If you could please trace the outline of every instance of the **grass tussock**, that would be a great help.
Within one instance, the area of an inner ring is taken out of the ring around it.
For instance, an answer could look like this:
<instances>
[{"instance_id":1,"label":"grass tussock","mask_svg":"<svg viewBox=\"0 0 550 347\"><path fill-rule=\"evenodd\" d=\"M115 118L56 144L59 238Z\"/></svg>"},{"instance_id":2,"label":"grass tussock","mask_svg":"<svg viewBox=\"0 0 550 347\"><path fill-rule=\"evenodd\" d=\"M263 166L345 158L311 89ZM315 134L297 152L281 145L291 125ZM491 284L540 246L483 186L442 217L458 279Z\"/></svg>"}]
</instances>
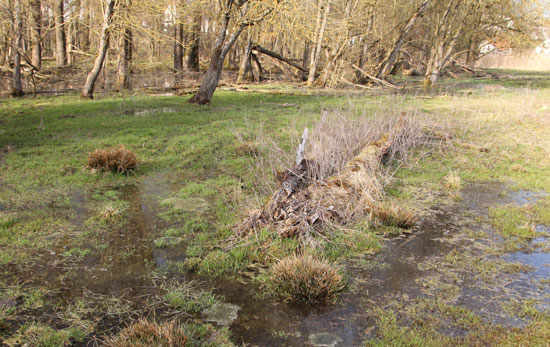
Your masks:
<instances>
[{"instance_id":1,"label":"grass tussock","mask_svg":"<svg viewBox=\"0 0 550 347\"><path fill-rule=\"evenodd\" d=\"M152 322L144 318L125 328L116 336L105 341L105 345L109 347L145 347L152 346L175 347L181 347L186 345L187 341L187 337L182 327L175 321L170 321L162 323Z\"/></svg>"},{"instance_id":2,"label":"grass tussock","mask_svg":"<svg viewBox=\"0 0 550 347\"><path fill-rule=\"evenodd\" d=\"M376 205L373 209L373 216L382 224L387 226L396 227L404 229L408 229L412 228L416 225L417 221L417 217L413 212L398 205L391 203L382 203Z\"/></svg>"},{"instance_id":3,"label":"grass tussock","mask_svg":"<svg viewBox=\"0 0 550 347\"><path fill-rule=\"evenodd\" d=\"M138 162L137 155L134 153L126 149L124 145L121 145L106 149L96 149L95 151L88 153L87 166L93 170L103 172L111 172L125 174L132 173L137 168Z\"/></svg>"},{"instance_id":4,"label":"grass tussock","mask_svg":"<svg viewBox=\"0 0 550 347\"><path fill-rule=\"evenodd\" d=\"M272 267L271 271L274 288L276 292L293 300L310 304L324 304L334 302L340 293L345 287L345 281L338 268L324 260L316 258L310 255L293 255L281 260Z\"/></svg>"},{"instance_id":5,"label":"grass tussock","mask_svg":"<svg viewBox=\"0 0 550 347\"><path fill-rule=\"evenodd\" d=\"M452 194L457 196L461 193L460 192L462 186L462 182L461 178L456 172L452 171L451 171L443 178L444 182L444 187L448 190L452 192Z\"/></svg>"}]
</instances>

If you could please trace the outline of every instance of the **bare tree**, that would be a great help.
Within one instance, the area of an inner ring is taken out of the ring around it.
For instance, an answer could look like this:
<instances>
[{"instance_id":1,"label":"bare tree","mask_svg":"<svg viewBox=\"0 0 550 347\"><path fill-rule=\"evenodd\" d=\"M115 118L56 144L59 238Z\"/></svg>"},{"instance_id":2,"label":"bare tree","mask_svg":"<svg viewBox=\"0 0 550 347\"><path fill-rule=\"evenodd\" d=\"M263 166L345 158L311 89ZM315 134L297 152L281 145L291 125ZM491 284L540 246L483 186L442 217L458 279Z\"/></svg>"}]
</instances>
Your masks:
<instances>
[{"instance_id":1,"label":"bare tree","mask_svg":"<svg viewBox=\"0 0 550 347\"><path fill-rule=\"evenodd\" d=\"M21 0L15 0L14 4L13 17L13 23L14 29L13 31L15 36L13 42L14 61L13 74L13 84L12 95L18 97L22 96L24 94L22 86L21 65L21 47L22 35L21 4Z\"/></svg>"},{"instance_id":2,"label":"bare tree","mask_svg":"<svg viewBox=\"0 0 550 347\"><path fill-rule=\"evenodd\" d=\"M64 13L64 0L56 0L54 9L55 21L56 52L56 58L57 66L60 67L67 65L66 34L65 28Z\"/></svg>"},{"instance_id":3,"label":"bare tree","mask_svg":"<svg viewBox=\"0 0 550 347\"><path fill-rule=\"evenodd\" d=\"M32 63L37 69L41 69L42 59L42 42L41 31L42 21L41 16L41 0L31 0L29 4L30 6L31 13L30 17L31 21L31 40L32 48L31 59Z\"/></svg>"},{"instance_id":4,"label":"bare tree","mask_svg":"<svg viewBox=\"0 0 550 347\"><path fill-rule=\"evenodd\" d=\"M256 19L249 19L251 6L251 2L247 0L236 1L234 0L225 0L220 21L220 25L213 49L208 70L202 81L198 91L189 101L189 102L201 105L209 104L220 80L224 62L227 55L242 32L247 27L253 25L264 19L267 15L273 11L273 7L269 7L260 13ZM235 28L232 33L228 36L230 20L235 19Z\"/></svg>"},{"instance_id":5,"label":"bare tree","mask_svg":"<svg viewBox=\"0 0 550 347\"><path fill-rule=\"evenodd\" d=\"M407 23L401 32L390 53L385 60L381 65L376 77L383 80L386 76L392 69L397 59L399 53L402 47L405 40L409 34L413 27L419 17L421 17L426 10L429 4L429 0L424 0L418 8L409 19Z\"/></svg>"},{"instance_id":6,"label":"bare tree","mask_svg":"<svg viewBox=\"0 0 550 347\"><path fill-rule=\"evenodd\" d=\"M81 97L86 98L93 98L94 87L104 63L109 43L109 38L112 20L115 10L115 6L118 2L118 0L107 0L107 4L104 15L104 20L100 40L98 53L92 69L87 76L87 78L82 91Z\"/></svg>"},{"instance_id":7,"label":"bare tree","mask_svg":"<svg viewBox=\"0 0 550 347\"><path fill-rule=\"evenodd\" d=\"M184 58L184 65L186 70L191 71L199 71L199 55L200 45L201 23L202 20L200 14L195 14L193 17L187 33L187 47Z\"/></svg>"},{"instance_id":8,"label":"bare tree","mask_svg":"<svg viewBox=\"0 0 550 347\"><path fill-rule=\"evenodd\" d=\"M328 17L331 9L332 0L326 0L326 4L324 8L320 5L318 10L317 23L318 30L316 30L315 42L314 43L315 45L313 53L311 54L311 58L308 76L307 85L313 85L316 77L317 69L320 60L323 41L324 33L326 29ZM321 22L321 12L323 13Z\"/></svg>"}]
</instances>

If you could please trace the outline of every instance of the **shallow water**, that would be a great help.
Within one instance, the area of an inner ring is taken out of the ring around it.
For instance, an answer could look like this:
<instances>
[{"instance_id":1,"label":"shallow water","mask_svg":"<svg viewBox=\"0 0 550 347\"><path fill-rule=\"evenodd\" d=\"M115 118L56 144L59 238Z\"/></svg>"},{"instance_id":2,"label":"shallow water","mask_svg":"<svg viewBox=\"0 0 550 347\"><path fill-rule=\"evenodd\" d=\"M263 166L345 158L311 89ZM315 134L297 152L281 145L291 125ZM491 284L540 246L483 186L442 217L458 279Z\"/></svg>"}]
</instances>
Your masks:
<instances>
[{"instance_id":1,"label":"shallow water","mask_svg":"<svg viewBox=\"0 0 550 347\"><path fill-rule=\"evenodd\" d=\"M372 309L383 307L393 300L404 302L435 293L426 288L426 279L442 274L421 265L436 261L453 250L471 246L472 240L463 236L466 229L491 231L487 225L481 223L474 217L485 215L489 207L507 203L526 204L538 196L530 192L510 192L503 183L484 183L466 187L462 192L462 200L433 209L426 214L413 234L388 240L385 249L379 254L349 261L345 266L350 284L338 303L329 307L314 308L286 302L273 298L260 298L256 285L233 280L200 279L205 288L214 288L215 293L223 295L227 304L223 310L204 314L204 319L229 325L235 342L263 346L277 346L283 344L290 346L350 346L361 345L373 332L375 322ZM160 175L153 177L145 177L138 186L123 189L123 199L129 202L128 219L123 226L110 228L102 234L103 250L90 253L80 262L71 263L61 256L68 249L60 248L37 259L37 264L30 275L34 283L55 290L54 297L65 303L89 293L119 297L139 304L146 296L154 295L157 289L152 282L152 271L164 269L169 260L181 261L185 259L185 244L160 250L152 243L166 228L178 226L160 219L156 214L166 208L160 204L181 187L171 182L170 176ZM550 287L534 286L539 280L550 278L550 255L541 251L528 254L515 252L504 259L531 265L534 271L504 276L493 288L483 287L466 273L461 275L460 291L452 303L467 307L493 322L510 325L521 325L524 321L508 316L500 305L512 298L524 299L533 298L539 300L540 309L550 308L548 297ZM84 231L90 193L75 190L68 193L70 199L75 233ZM196 279L196 275L186 274L186 279Z\"/></svg>"},{"instance_id":2,"label":"shallow water","mask_svg":"<svg viewBox=\"0 0 550 347\"><path fill-rule=\"evenodd\" d=\"M439 209L434 209L428 218L423 220L413 235L388 241L382 253L368 260L381 265L368 268L348 264L347 269L351 289L343 295L339 303L331 307L315 309L272 300L259 300L254 298L254 294L238 285L227 285L219 290L229 301L243 307L231 328L238 341L263 346L279 345L284 342L288 346L298 346L311 345L317 334L327 334L340 346L362 345L371 332L375 322L371 314L373 307L382 307L391 300L407 301L424 296L422 282L418 280L430 275L430 271L421 270L418 265L426 261L445 254L468 241L452 238L467 228L475 228L477 223L472 220L464 221L464 214L484 214L488 207L519 200L513 193L504 198L501 194L506 186L497 182L472 186L463 190L463 202ZM522 321L506 316L498 302L512 298L537 298L541 296L531 289L531 280L550 274L550 267L539 268L533 272L511 275L508 288L481 289L473 282L464 281L456 304L467 307L496 323L512 325L521 325ZM539 264L550 262L549 253L516 255L525 262ZM284 338L279 337L281 331L285 331Z\"/></svg>"}]
</instances>

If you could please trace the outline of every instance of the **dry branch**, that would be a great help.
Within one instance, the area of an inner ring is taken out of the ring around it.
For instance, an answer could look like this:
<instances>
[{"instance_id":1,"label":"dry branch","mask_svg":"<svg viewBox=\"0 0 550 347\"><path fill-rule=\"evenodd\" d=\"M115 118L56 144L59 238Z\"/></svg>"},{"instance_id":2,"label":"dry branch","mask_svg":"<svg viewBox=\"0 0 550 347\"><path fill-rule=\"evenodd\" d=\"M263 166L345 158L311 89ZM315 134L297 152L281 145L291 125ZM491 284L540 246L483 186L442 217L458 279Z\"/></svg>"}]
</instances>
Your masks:
<instances>
[{"instance_id":1,"label":"dry branch","mask_svg":"<svg viewBox=\"0 0 550 347\"><path fill-rule=\"evenodd\" d=\"M352 67L357 70L361 73L366 77L379 84L387 87L394 88L398 88L397 86L387 81L380 79L369 74L362 69L357 66L353 64Z\"/></svg>"}]
</instances>

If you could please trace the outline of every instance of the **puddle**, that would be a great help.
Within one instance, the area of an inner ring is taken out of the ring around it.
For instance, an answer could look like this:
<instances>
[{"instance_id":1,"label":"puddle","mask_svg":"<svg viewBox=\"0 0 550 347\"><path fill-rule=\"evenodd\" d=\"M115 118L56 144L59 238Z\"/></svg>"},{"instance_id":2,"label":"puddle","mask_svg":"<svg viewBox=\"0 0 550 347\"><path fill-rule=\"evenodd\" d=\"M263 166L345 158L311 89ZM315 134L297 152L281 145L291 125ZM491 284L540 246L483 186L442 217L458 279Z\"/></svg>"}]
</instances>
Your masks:
<instances>
[{"instance_id":1,"label":"puddle","mask_svg":"<svg viewBox=\"0 0 550 347\"><path fill-rule=\"evenodd\" d=\"M384 307L385 303L395 299L405 302L426 296L421 280L432 273L422 269L418 265L445 255L471 240L454 238L468 228L479 229L478 223L463 216L484 214L489 207L517 200L513 195L503 195L507 185L500 183L484 183L463 189L463 201L453 206L436 209L421 222L418 232L407 238L389 240L384 251L372 259L375 264L382 264L371 270L352 265L347 266L348 276L351 280L349 290L343 294L339 303L328 308L308 308L271 299L256 299L252 289L247 290L238 284L226 284L217 291L229 301L243 307L232 327L235 340L259 346L284 344L288 346L350 346L363 344L376 322L371 313L374 307ZM508 260L535 265L538 270L508 276L510 281L508 287L487 289L478 287L476 281L469 281L466 274L455 302L499 324L520 326L524 321L505 315L500 304L511 298L541 298L539 294L529 288L537 278L550 277L550 266L546 266L548 254L533 254L522 260L520 254Z\"/></svg>"},{"instance_id":2,"label":"puddle","mask_svg":"<svg viewBox=\"0 0 550 347\"><path fill-rule=\"evenodd\" d=\"M309 336L309 341L312 346L319 347L334 347L338 345L342 340L339 336L328 333L316 333L318 334L313 334Z\"/></svg>"},{"instance_id":3,"label":"puddle","mask_svg":"<svg viewBox=\"0 0 550 347\"><path fill-rule=\"evenodd\" d=\"M174 198L169 198L162 201L160 205L166 205L171 206L174 210L201 215L205 213L208 209L208 202L202 198L196 197L191 197L186 199Z\"/></svg>"}]
</instances>

